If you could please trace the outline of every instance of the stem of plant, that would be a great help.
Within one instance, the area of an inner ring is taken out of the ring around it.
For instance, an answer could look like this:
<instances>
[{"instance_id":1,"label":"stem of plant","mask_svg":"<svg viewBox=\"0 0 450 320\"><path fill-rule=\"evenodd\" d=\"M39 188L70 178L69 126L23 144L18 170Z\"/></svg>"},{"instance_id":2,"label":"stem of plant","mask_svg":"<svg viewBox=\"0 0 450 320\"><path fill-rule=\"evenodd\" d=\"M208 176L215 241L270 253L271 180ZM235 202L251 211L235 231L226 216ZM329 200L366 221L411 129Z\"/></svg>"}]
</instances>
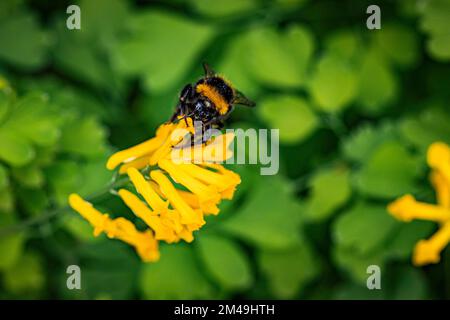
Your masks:
<instances>
[{"instance_id":1,"label":"stem of plant","mask_svg":"<svg viewBox=\"0 0 450 320\"><path fill-rule=\"evenodd\" d=\"M34 217L23 221L17 224L5 227L0 230L0 238L9 235L22 231L24 229L38 225L47 221L57 216L61 216L61 215L70 211L70 207L68 205L63 207L58 207L43 213L37 217ZM86 197L86 200L90 202L97 200L107 194L113 192L117 188L124 187L129 181L128 177L116 180L114 179L111 184L107 187Z\"/></svg>"}]
</instances>

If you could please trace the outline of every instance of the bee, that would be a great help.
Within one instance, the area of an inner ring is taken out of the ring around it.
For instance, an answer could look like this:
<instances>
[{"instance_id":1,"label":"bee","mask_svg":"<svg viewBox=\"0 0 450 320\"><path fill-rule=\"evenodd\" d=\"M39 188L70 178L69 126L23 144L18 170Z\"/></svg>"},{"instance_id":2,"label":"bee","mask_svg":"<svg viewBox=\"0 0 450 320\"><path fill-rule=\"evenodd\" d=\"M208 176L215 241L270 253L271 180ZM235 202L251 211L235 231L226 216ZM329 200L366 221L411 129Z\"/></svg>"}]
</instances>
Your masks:
<instances>
[{"instance_id":1,"label":"bee","mask_svg":"<svg viewBox=\"0 0 450 320\"><path fill-rule=\"evenodd\" d=\"M242 105L250 107L254 107L255 103L247 98L243 93L236 89L227 81L212 70L208 64L203 62L204 76L195 83L195 85L187 84L181 91L179 97L179 101L170 122L178 121L190 117L194 121L201 121L204 130L213 127L221 129L224 125L223 123L228 117L233 110L235 105Z\"/></svg>"}]
</instances>

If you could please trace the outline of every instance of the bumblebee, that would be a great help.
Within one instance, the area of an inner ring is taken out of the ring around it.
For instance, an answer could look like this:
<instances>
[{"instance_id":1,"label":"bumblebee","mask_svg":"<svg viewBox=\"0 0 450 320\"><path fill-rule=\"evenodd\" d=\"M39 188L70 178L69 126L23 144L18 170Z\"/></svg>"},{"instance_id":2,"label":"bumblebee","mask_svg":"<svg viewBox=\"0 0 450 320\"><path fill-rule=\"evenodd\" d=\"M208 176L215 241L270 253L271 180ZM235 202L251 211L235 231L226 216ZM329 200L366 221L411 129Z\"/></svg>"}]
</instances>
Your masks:
<instances>
[{"instance_id":1,"label":"bumblebee","mask_svg":"<svg viewBox=\"0 0 450 320\"><path fill-rule=\"evenodd\" d=\"M204 76L195 83L195 85L187 84L182 90L179 96L179 101L173 115L170 120L172 122L177 121L191 117L193 121L201 121L204 130L212 127L223 128L223 122L230 114L233 110L235 105L242 105L250 107L254 107L255 103L247 98L244 94L237 90L228 82L211 69L208 64L203 63L204 72Z\"/></svg>"}]
</instances>

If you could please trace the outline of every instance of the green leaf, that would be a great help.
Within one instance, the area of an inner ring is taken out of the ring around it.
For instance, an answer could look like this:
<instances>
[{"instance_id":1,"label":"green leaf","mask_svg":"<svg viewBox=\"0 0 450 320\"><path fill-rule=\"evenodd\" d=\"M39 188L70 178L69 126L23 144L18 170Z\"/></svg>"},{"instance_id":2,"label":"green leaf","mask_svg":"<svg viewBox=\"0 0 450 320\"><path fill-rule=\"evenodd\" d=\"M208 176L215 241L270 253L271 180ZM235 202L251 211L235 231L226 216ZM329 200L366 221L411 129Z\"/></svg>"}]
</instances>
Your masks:
<instances>
[{"instance_id":1,"label":"green leaf","mask_svg":"<svg viewBox=\"0 0 450 320\"><path fill-rule=\"evenodd\" d=\"M379 266L381 270L384 270L385 261L385 257L383 253L379 251L373 252L367 255L361 255L356 253L352 248L348 248L340 246L336 246L332 252L334 264L341 269L357 284L366 286L366 282L369 275L367 271L368 266L373 265Z\"/></svg>"},{"instance_id":2,"label":"green leaf","mask_svg":"<svg viewBox=\"0 0 450 320\"><path fill-rule=\"evenodd\" d=\"M0 129L0 159L4 161L13 166L22 166L26 164L32 160L35 156L35 151L29 142L24 138L12 132L6 131Z\"/></svg>"},{"instance_id":3,"label":"green leaf","mask_svg":"<svg viewBox=\"0 0 450 320\"><path fill-rule=\"evenodd\" d=\"M386 249L386 254L390 257L401 259L410 259L414 248L416 243L421 240L428 238L432 234L435 229L435 223L428 221L412 221L409 223L404 223L400 225L395 233L395 236L390 240L389 244Z\"/></svg>"},{"instance_id":4,"label":"green leaf","mask_svg":"<svg viewBox=\"0 0 450 320\"><path fill-rule=\"evenodd\" d=\"M293 26L284 33L280 33L273 29L265 28L256 29L250 32L247 36L247 51L246 62L249 72L253 75L255 79L263 84L271 85L277 87L298 87L304 84L306 77L306 68L314 48L314 42L311 35L308 30L300 26Z\"/></svg>"},{"instance_id":5,"label":"green leaf","mask_svg":"<svg viewBox=\"0 0 450 320\"><path fill-rule=\"evenodd\" d=\"M12 213L14 209L15 205L15 200L13 192L11 188L7 187L0 190L0 213L3 214L8 213Z\"/></svg>"},{"instance_id":6,"label":"green leaf","mask_svg":"<svg viewBox=\"0 0 450 320\"><path fill-rule=\"evenodd\" d=\"M6 270L10 268L14 265L21 255L25 242L25 235L21 232L11 233L11 234L0 237L0 270L2 271ZM2 214L0 216L0 228L6 228L13 225L15 222L12 215Z\"/></svg>"},{"instance_id":7,"label":"green leaf","mask_svg":"<svg viewBox=\"0 0 450 320\"><path fill-rule=\"evenodd\" d=\"M369 114L375 114L391 103L392 103L396 96L398 87L396 80L389 67L382 57L373 52L369 52L364 57L359 71L359 75L357 101Z\"/></svg>"},{"instance_id":8,"label":"green leaf","mask_svg":"<svg viewBox=\"0 0 450 320\"><path fill-rule=\"evenodd\" d=\"M0 75L0 124L4 121L8 114L11 108L12 102L13 102L15 98L15 94L11 89L7 80L5 79Z\"/></svg>"},{"instance_id":9,"label":"green leaf","mask_svg":"<svg viewBox=\"0 0 450 320\"><path fill-rule=\"evenodd\" d=\"M435 0L433 1L427 1L422 8L422 15L421 26L422 30L429 32L433 34L439 34L444 33L448 31L448 21L450 6L449 0Z\"/></svg>"},{"instance_id":10,"label":"green leaf","mask_svg":"<svg viewBox=\"0 0 450 320\"><path fill-rule=\"evenodd\" d=\"M67 201L67 197L70 193L75 192L82 182L84 178L79 175L79 165L75 161L65 160L54 163L54 164L46 169L45 173L51 190L53 192L58 203L62 205L66 205Z\"/></svg>"},{"instance_id":11,"label":"green leaf","mask_svg":"<svg viewBox=\"0 0 450 320\"><path fill-rule=\"evenodd\" d=\"M44 267L42 264L40 256L32 252L25 252L16 262L16 263L4 272L3 277L6 290L11 293L22 296L33 296L32 294L42 290L45 284L45 278Z\"/></svg>"},{"instance_id":12,"label":"green leaf","mask_svg":"<svg viewBox=\"0 0 450 320\"><path fill-rule=\"evenodd\" d=\"M328 112L336 112L342 110L353 101L357 93L357 75L354 69L345 59L333 54L327 54L320 59L315 68L310 84L310 92L319 109Z\"/></svg>"},{"instance_id":13,"label":"green leaf","mask_svg":"<svg viewBox=\"0 0 450 320\"><path fill-rule=\"evenodd\" d=\"M450 143L450 128L448 124L450 121L450 114L443 111L443 110L427 104L425 110L416 116L408 117L401 121L399 128L400 128L400 132L404 138L415 146L419 148L422 153L425 154L427 149L433 142L440 141Z\"/></svg>"},{"instance_id":14,"label":"green leaf","mask_svg":"<svg viewBox=\"0 0 450 320\"><path fill-rule=\"evenodd\" d=\"M349 171L345 168L340 168L338 167L318 172L313 178L310 183L311 187L311 195L306 205L306 214L308 218L313 221L322 221L330 217L336 209L345 204L351 194L351 191L349 179Z\"/></svg>"},{"instance_id":15,"label":"green leaf","mask_svg":"<svg viewBox=\"0 0 450 320\"><path fill-rule=\"evenodd\" d=\"M221 228L243 239L263 248L285 248L296 244L300 239L300 217L302 208L293 196L289 183L279 176L263 176L256 180L254 186L245 203L240 209L220 225Z\"/></svg>"},{"instance_id":16,"label":"green leaf","mask_svg":"<svg viewBox=\"0 0 450 320\"><path fill-rule=\"evenodd\" d=\"M96 157L100 155L104 155L107 149L105 144L106 136L106 130L94 116L88 116L81 118L73 118L67 121L63 129L59 143L59 148L62 152L66 152L80 155L87 158Z\"/></svg>"},{"instance_id":17,"label":"green leaf","mask_svg":"<svg viewBox=\"0 0 450 320\"><path fill-rule=\"evenodd\" d=\"M412 155L405 146L398 142L390 141L382 144L375 149L372 155L359 171L354 174L354 185L362 192L373 197L386 198L390 198L399 196L408 193L414 192L415 188L414 182L418 172L420 163L419 158Z\"/></svg>"},{"instance_id":18,"label":"green leaf","mask_svg":"<svg viewBox=\"0 0 450 320\"><path fill-rule=\"evenodd\" d=\"M307 3L308 0L275 0L274 3L283 8L289 9L293 9L301 7L306 3Z\"/></svg>"},{"instance_id":19,"label":"green leaf","mask_svg":"<svg viewBox=\"0 0 450 320\"><path fill-rule=\"evenodd\" d=\"M70 217L65 218L62 225L67 230L78 239L79 239L85 242L90 242L97 241L100 239L93 236L93 229L91 225L85 220L80 217L73 215L68 216Z\"/></svg>"},{"instance_id":20,"label":"green leaf","mask_svg":"<svg viewBox=\"0 0 450 320\"><path fill-rule=\"evenodd\" d=\"M353 161L362 163L367 161L379 145L387 141L396 139L396 129L393 124L389 122L385 122L381 126L375 127L369 124L363 124L350 134L344 142L342 147L345 157Z\"/></svg>"},{"instance_id":21,"label":"green leaf","mask_svg":"<svg viewBox=\"0 0 450 320\"><path fill-rule=\"evenodd\" d=\"M88 196L100 190L104 190L111 182L111 171L107 170L105 164L107 159L102 158L83 164L79 171L79 175L83 177L83 184L78 186L74 191L82 196Z\"/></svg>"},{"instance_id":22,"label":"green leaf","mask_svg":"<svg viewBox=\"0 0 450 320\"><path fill-rule=\"evenodd\" d=\"M255 96L259 90L259 87L255 85L255 82L252 78L251 74L247 70L246 60L247 58L247 34L240 34L231 39L227 43L226 49L224 50L223 59L219 64L217 68L223 74L232 82L234 86L244 93L249 97Z\"/></svg>"},{"instance_id":23,"label":"green leaf","mask_svg":"<svg viewBox=\"0 0 450 320\"><path fill-rule=\"evenodd\" d=\"M318 119L309 107L306 101L296 96L288 95L278 95L265 98L258 106L258 112L262 119L269 123L271 128L279 129L280 141L286 143L298 143L306 138L315 130L318 125Z\"/></svg>"},{"instance_id":24,"label":"green leaf","mask_svg":"<svg viewBox=\"0 0 450 320\"><path fill-rule=\"evenodd\" d=\"M161 256L160 261L144 265L141 271L139 285L140 283L140 289L145 299L199 299L212 298L213 290L212 286L207 282L195 260L193 250L187 245L180 243L176 245L166 245L160 247Z\"/></svg>"},{"instance_id":25,"label":"green leaf","mask_svg":"<svg viewBox=\"0 0 450 320\"><path fill-rule=\"evenodd\" d=\"M281 299L289 299L293 298L304 289L305 285L318 276L320 271L320 265L308 244L304 242L291 248L280 250L260 250L258 257L259 265L269 284L271 290L275 297Z\"/></svg>"},{"instance_id":26,"label":"green leaf","mask_svg":"<svg viewBox=\"0 0 450 320\"><path fill-rule=\"evenodd\" d=\"M287 48L294 58L296 63L296 70L299 72L304 82L306 77L309 66L314 53L315 47L315 41L312 34L305 26L294 24L289 27L286 31L284 35L284 40Z\"/></svg>"},{"instance_id":27,"label":"green leaf","mask_svg":"<svg viewBox=\"0 0 450 320\"><path fill-rule=\"evenodd\" d=\"M49 204L49 198L47 192L43 189L21 188L17 190L17 198L20 203L22 208L29 214L34 215L38 215L44 213Z\"/></svg>"},{"instance_id":28,"label":"green leaf","mask_svg":"<svg viewBox=\"0 0 450 320\"><path fill-rule=\"evenodd\" d=\"M2 190L6 188L9 184L9 180L8 173L7 169L2 165L0 163L0 190Z\"/></svg>"},{"instance_id":29,"label":"green leaf","mask_svg":"<svg viewBox=\"0 0 450 320\"><path fill-rule=\"evenodd\" d=\"M139 269L139 261L132 249L124 243L108 240L110 241L91 242L85 245L80 253L83 260L82 275L82 290L91 298L96 298L106 296L112 299L122 299L131 298L131 294L136 287L136 282Z\"/></svg>"},{"instance_id":30,"label":"green leaf","mask_svg":"<svg viewBox=\"0 0 450 320\"><path fill-rule=\"evenodd\" d=\"M420 269L415 269L410 266L403 268L396 273L395 282L395 287L391 293L391 299L406 300L422 300L427 298L428 288L426 281L425 276Z\"/></svg>"},{"instance_id":31,"label":"green leaf","mask_svg":"<svg viewBox=\"0 0 450 320\"><path fill-rule=\"evenodd\" d=\"M399 66L404 67L410 67L416 63L419 57L419 46L417 34L405 25L399 24L392 24L386 23L381 29L374 33L375 37L375 44L377 49L390 61Z\"/></svg>"},{"instance_id":32,"label":"green leaf","mask_svg":"<svg viewBox=\"0 0 450 320\"><path fill-rule=\"evenodd\" d=\"M54 55L55 65L65 73L90 85L96 88L104 88L112 90L116 89L114 85L117 81L117 76L113 74L111 68L101 53L97 51L94 44L89 44L81 37L74 34L79 31L68 33L65 25L57 27L59 38L60 39L55 48ZM65 22L61 20L61 24Z\"/></svg>"},{"instance_id":33,"label":"green leaf","mask_svg":"<svg viewBox=\"0 0 450 320\"><path fill-rule=\"evenodd\" d=\"M123 30L124 26L123 22L130 18L128 7L128 2L120 0L98 0L94 1L86 0L82 0L79 7L82 8L82 28L78 31L83 36L95 41L99 41L104 48L107 48L112 46L111 42L116 41L117 34Z\"/></svg>"},{"instance_id":34,"label":"green leaf","mask_svg":"<svg viewBox=\"0 0 450 320\"><path fill-rule=\"evenodd\" d=\"M253 278L249 261L246 255L242 250L240 246L230 239L219 235L210 234L200 235L197 241L200 255L208 273L223 288L230 291L247 289L252 284Z\"/></svg>"},{"instance_id":35,"label":"green leaf","mask_svg":"<svg viewBox=\"0 0 450 320\"><path fill-rule=\"evenodd\" d=\"M450 50L448 28L448 23L450 16L450 3L446 0L425 1L422 11L421 22L421 29L429 33L430 38L427 44L427 49L432 56L438 60L447 61L450 59Z\"/></svg>"},{"instance_id":36,"label":"green leaf","mask_svg":"<svg viewBox=\"0 0 450 320\"><path fill-rule=\"evenodd\" d=\"M427 43L427 48L431 55L437 59L438 60L444 61L448 61L450 58L450 35L446 34L442 35L437 35L431 38Z\"/></svg>"},{"instance_id":37,"label":"green leaf","mask_svg":"<svg viewBox=\"0 0 450 320\"><path fill-rule=\"evenodd\" d=\"M33 14L26 12L18 12L18 13L10 15L0 21L0 42L2 45L0 52L0 59L17 66L26 69L36 69L41 67L46 63L47 57L47 51L49 43L49 34L43 30L38 23L37 19Z\"/></svg>"},{"instance_id":38,"label":"green leaf","mask_svg":"<svg viewBox=\"0 0 450 320\"><path fill-rule=\"evenodd\" d=\"M44 185L45 179L42 169L34 165L29 165L24 167L19 167L12 170L12 174L15 180L19 182L23 186L33 188L38 188Z\"/></svg>"},{"instance_id":39,"label":"green leaf","mask_svg":"<svg viewBox=\"0 0 450 320\"><path fill-rule=\"evenodd\" d=\"M250 12L258 8L259 2L256 0L230 0L226 1L204 0L194 0L190 3L196 11L203 15L216 18L221 17L228 17Z\"/></svg>"},{"instance_id":40,"label":"green leaf","mask_svg":"<svg viewBox=\"0 0 450 320\"><path fill-rule=\"evenodd\" d=\"M127 76L138 75L143 77L147 89L158 91L164 91L173 85L185 75L194 59L212 38L214 31L211 27L182 17L175 14L153 10L141 12L133 16L130 20L129 36L122 39L114 52L113 61L118 71Z\"/></svg>"},{"instance_id":41,"label":"green leaf","mask_svg":"<svg viewBox=\"0 0 450 320\"><path fill-rule=\"evenodd\" d=\"M33 92L22 97L13 108L9 117L3 126L3 130L8 130L26 139L34 144L41 146L48 146L52 145L56 142L60 135L59 124L59 118L54 107L48 103L48 95L38 92Z\"/></svg>"},{"instance_id":42,"label":"green leaf","mask_svg":"<svg viewBox=\"0 0 450 320\"><path fill-rule=\"evenodd\" d=\"M359 202L348 211L339 216L338 220L333 224L333 235L335 240L338 245L352 250L357 255L366 255L381 247L386 241L398 224L398 222L387 213L385 207L381 206L370 205L362 202Z\"/></svg>"},{"instance_id":43,"label":"green leaf","mask_svg":"<svg viewBox=\"0 0 450 320\"><path fill-rule=\"evenodd\" d=\"M361 53L362 45L357 33L352 30L340 30L333 33L327 38L326 43L327 48L328 52L332 52L337 55L345 59L357 59Z\"/></svg>"},{"instance_id":44,"label":"green leaf","mask_svg":"<svg viewBox=\"0 0 450 320\"><path fill-rule=\"evenodd\" d=\"M4 270L9 268L14 265L14 264L20 256L24 245L25 239L23 234L17 234L5 236L0 239L0 257L1 255L0 264L0 270Z\"/></svg>"},{"instance_id":45,"label":"green leaf","mask_svg":"<svg viewBox=\"0 0 450 320\"><path fill-rule=\"evenodd\" d=\"M352 283L344 283L346 284L339 286L334 294L333 299L338 300L376 300L385 299L385 294L384 290L368 290L366 284L362 285L356 285ZM368 274L365 276L367 277L370 275Z\"/></svg>"}]
</instances>

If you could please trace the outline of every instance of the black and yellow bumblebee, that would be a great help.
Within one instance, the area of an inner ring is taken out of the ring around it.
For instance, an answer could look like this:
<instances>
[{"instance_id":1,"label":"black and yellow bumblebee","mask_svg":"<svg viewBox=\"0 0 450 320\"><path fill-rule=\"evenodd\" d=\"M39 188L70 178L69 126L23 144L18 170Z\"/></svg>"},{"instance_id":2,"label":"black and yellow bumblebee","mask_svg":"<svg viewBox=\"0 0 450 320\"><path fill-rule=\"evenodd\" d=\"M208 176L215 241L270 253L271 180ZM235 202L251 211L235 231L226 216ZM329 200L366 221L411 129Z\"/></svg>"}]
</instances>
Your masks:
<instances>
[{"instance_id":1,"label":"black and yellow bumblebee","mask_svg":"<svg viewBox=\"0 0 450 320\"><path fill-rule=\"evenodd\" d=\"M250 107L254 107L255 103L247 98L243 93L236 89L227 81L222 77L218 75L212 70L208 64L203 63L204 72L204 76L195 83L195 85L187 84L182 90L179 96L179 101L175 111L170 120L172 122L190 117L193 121L201 121L204 130L213 127L221 129L223 126L223 122L230 114L233 110L235 105L242 105Z\"/></svg>"}]
</instances>

